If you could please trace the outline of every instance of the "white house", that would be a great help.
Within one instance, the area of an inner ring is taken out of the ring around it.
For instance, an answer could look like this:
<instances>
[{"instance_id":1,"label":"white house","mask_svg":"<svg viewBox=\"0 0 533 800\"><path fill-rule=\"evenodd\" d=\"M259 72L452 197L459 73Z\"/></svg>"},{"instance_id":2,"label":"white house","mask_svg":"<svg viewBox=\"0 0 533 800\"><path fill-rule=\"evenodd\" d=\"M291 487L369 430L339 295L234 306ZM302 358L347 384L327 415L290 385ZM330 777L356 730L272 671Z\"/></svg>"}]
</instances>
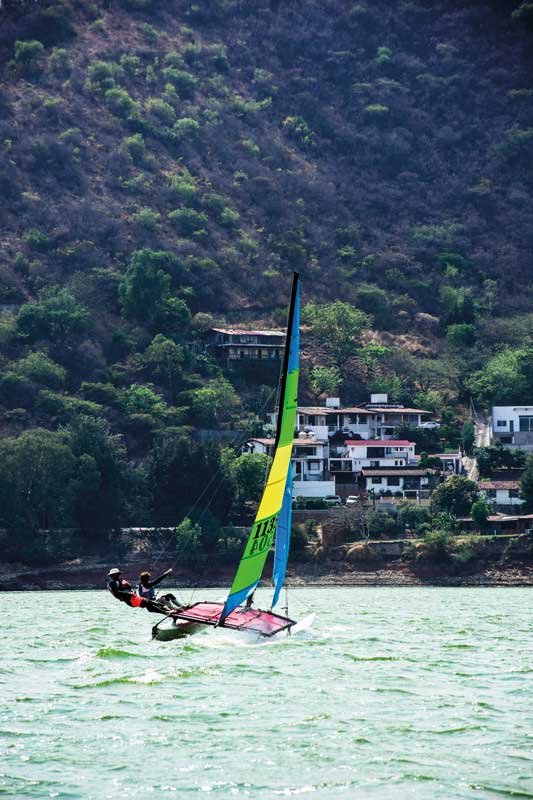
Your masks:
<instances>
[{"instance_id":1,"label":"white house","mask_svg":"<svg viewBox=\"0 0 533 800\"><path fill-rule=\"evenodd\" d=\"M368 493L376 498L393 496L399 499L422 500L428 501L432 491L441 479L434 471L415 467L383 468L368 468L362 469L361 477Z\"/></svg>"},{"instance_id":2,"label":"white house","mask_svg":"<svg viewBox=\"0 0 533 800\"><path fill-rule=\"evenodd\" d=\"M330 457L329 468L333 475L341 473L351 473L354 478L364 467L385 468L405 466L411 464L416 465L415 448L415 443L405 440L346 440L343 447L337 447L335 457Z\"/></svg>"},{"instance_id":3,"label":"white house","mask_svg":"<svg viewBox=\"0 0 533 800\"><path fill-rule=\"evenodd\" d=\"M518 480L484 480L477 483L480 494L495 505L497 509L506 508L511 506L518 507L524 504L525 501L519 497L520 483Z\"/></svg>"},{"instance_id":4,"label":"white house","mask_svg":"<svg viewBox=\"0 0 533 800\"><path fill-rule=\"evenodd\" d=\"M403 405L398 403L388 403L388 394L372 394L370 403L365 404L365 410L373 415L374 437L382 439L389 439L394 437L396 429L402 426L419 427L432 416L432 412L427 410L409 407Z\"/></svg>"},{"instance_id":5,"label":"white house","mask_svg":"<svg viewBox=\"0 0 533 800\"><path fill-rule=\"evenodd\" d=\"M316 439L313 435L307 435L303 433L294 440L291 461L293 473L293 497L312 497L320 498L335 494L335 481L330 478L328 470L329 444L327 440ZM276 440L272 438L253 438L248 441L244 451L271 454Z\"/></svg>"},{"instance_id":6,"label":"white house","mask_svg":"<svg viewBox=\"0 0 533 800\"><path fill-rule=\"evenodd\" d=\"M529 452L533 452L533 405L517 405L515 406L497 406L492 408L491 444L499 443L511 449L522 449Z\"/></svg>"},{"instance_id":7,"label":"white house","mask_svg":"<svg viewBox=\"0 0 533 800\"><path fill-rule=\"evenodd\" d=\"M325 406L306 406L298 407L296 422L296 434L303 432L309 432L314 433L316 437L324 440L338 432L353 436L359 435L363 438L370 438L374 432L373 414L362 407L340 407L337 398L328 398ZM275 428L277 421L277 413L268 414L272 428Z\"/></svg>"}]
</instances>

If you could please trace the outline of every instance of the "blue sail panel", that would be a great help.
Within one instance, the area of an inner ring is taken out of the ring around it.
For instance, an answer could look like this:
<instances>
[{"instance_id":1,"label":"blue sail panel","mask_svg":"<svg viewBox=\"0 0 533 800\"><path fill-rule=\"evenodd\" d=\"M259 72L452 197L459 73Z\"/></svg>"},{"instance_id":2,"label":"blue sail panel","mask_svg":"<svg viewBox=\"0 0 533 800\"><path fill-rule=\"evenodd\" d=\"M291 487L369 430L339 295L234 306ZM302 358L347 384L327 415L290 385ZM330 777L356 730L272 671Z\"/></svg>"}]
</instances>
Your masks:
<instances>
[{"instance_id":1,"label":"blue sail panel","mask_svg":"<svg viewBox=\"0 0 533 800\"><path fill-rule=\"evenodd\" d=\"M282 508L278 519L275 542L275 548L273 577L275 589L272 604L272 608L277 604L282 587L285 579L287 562L289 553L292 516L292 464L289 468L283 500Z\"/></svg>"}]
</instances>

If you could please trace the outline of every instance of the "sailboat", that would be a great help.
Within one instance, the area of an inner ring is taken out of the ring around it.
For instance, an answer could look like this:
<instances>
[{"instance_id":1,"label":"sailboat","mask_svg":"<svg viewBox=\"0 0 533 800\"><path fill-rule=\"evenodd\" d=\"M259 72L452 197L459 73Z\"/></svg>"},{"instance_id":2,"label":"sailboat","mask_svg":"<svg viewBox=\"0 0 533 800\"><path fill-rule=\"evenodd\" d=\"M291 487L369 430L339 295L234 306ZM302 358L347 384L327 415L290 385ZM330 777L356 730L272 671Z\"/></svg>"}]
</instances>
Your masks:
<instances>
[{"instance_id":1,"label":"sailboat","mask_svg":"<svg viewBox=\"0 0 533 800\"><path fill-rule=\"evenodd\" d=\"M180 609L157 623L152 630L153 638L165 640L193 633L205 626L210 626L241 631L252 631L263 637L270 637L283 632L291 632L298 623L289 617L274 612L285 578L290 540L292 502L292 479L291 460L297 409L299 369L299 320L300 316L299 275L294 273L288 316L287 334L281 375L278 416L272 463L255 519L230 589L224 602L201 601ZM259 584L268 554L274 542L275 546L273 575L274 593L270 610L251 608L246 602Z\"/></svg>"}]
</instances>

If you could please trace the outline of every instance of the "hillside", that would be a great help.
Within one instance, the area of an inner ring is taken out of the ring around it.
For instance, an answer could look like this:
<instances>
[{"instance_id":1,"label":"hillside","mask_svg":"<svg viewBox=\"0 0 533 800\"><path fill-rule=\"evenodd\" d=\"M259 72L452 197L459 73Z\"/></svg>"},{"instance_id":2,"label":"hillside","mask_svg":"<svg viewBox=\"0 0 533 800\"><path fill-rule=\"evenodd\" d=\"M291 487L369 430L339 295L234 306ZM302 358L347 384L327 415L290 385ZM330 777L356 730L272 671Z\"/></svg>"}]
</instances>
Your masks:
<instances>
[{"instance_id":1,"label":"hillside","mask_svg":"<svg viewBox=\"0 0 533 800\"><path fill-rule=\"evenodd\" d=\"M174 450L168 496L153 503L154 481L161 486L158 457L197 427L248 427L267 398L269 376L225 373L200 351L199 336L214 321L281 326L292 270L300 271L306 304L304 398L320 397L322 385L315 368L324 366L346 402L361 402L372 388L459 419L471 395L480 403L516 401L533 392L531 281L533 162L532 5L524 2L394 2L187 0L44 0L40 2L5 0L0 5L0 192L3 198L0 250L0 412L4 446L14 458L37 437L64 452L69 481L85 455L94 460L100 445L89 448L80 418L129 465L116 518L158 518L181 504L169 499L172 480L182 480ZM345 302L334 322L353 345L348 358L341 358L320 319L326 303ZM75 480L101 485L104 466L86 464ZM39 524L72 515L72 508L57 515L51 502L39 505ZM78 499L78 522L93 502ZM9 498L13 488L6 475L2 490Z\"/></svg>"}]
</instances>

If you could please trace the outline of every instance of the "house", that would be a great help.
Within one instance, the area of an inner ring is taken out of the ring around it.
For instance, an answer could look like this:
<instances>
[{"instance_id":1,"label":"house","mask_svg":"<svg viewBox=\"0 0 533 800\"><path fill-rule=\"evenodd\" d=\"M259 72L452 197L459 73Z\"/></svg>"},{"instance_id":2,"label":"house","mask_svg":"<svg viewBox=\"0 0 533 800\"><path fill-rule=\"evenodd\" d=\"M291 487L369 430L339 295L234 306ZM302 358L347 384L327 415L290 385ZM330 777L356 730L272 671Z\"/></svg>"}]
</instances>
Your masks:
<instances>
[{"instance_id":1,"label":"house","mask_svg":"<svg viewBox=\"0 0 533 800\"><path fill-rule=\"evenodd\" d=\"M449 474L453 473L456 474L461 474L463 465L462 464L462 455L459 453L443 453L431 454L431 457L435 457L440 459L442 463L442 467L443 471Z\"/></svg>"},{"instance_id":2,"label":"house","mask_svg":"<svg viewBox=\"0 0 533 800\"><path fill-rule=\"evenodd\" d=\"M429 502L429 498L433 490L441 480L440 475L435 470L412 467L399 467L381 468L364 467L361 472L361 480L368 494L374 498L394 496L399 499L405 499Z\"/></svg>"},{"instance_id":3,"label":"house","mask_svg":"<svg viewBox=\"0 0 533 800\"><path fill-rule=\"evenodd\" d=\"M518 510L515 508L523 505L525 501L519 496L520 484L519 480L480 480L477 485L480 493L486 499L495 505L497 509L502 510L506 509L511 510Z\"/></svg>"},{"instance_id":4,"label":"house","mask_svg":"<svg viewBox=\"0 0 533 800\"><path fill-rule=\"evenodd\" d=\"M433 412L406 407L400 404L386 404L387 394L371 395L371 403L359 406L341 407L339 398L333 397L327 398L325 406L302 406L297 409L296 434L301 431L312 432L319 438L331 438L336 435L346 438L376 439L392 439L397 427L402 426L420 427ZM276 425L277 413L268 414L273 430ZM378 397L380 401L377 405L373 403Z\"/></svg>"},{"instance_id":5,"label":"house","mask_svg":"<svg viewBox=\"0 0 533 800\"><path fill-rule=\"evenodd\" d=\"M216 356L231 361L246 359L256 360L267 359L282 359L286 335L284 331L278 330L248 330L236 328L212 328L208 333L208 348L213 350Z\"/></svg>"},{"instance_id":6,"label":"house","mask_svg":"<svg viewBox=\"0 0 533 800\"><path fill-rule=\"evenodd\" d=\"M394 437L397 428L406 426L413 427L419 427L431 417L432 412L427 410L409 407L403 405L398 403L388 403L388 394L372 394L370 403L363 404L368 413L372 414L374 430L374 437L382 439L390 439Z\"/></svg>"},{"instance_id":7,"label":"house","mask_svg":"<svg viewBox=\"0 0 533 800\"><path fill-rule=\"evenodd\" d=\"M511 449L522 449L528 452L533 452L533 405L515 406L496 406L492 408L491 444L495 445L499 443Z\"/></svg>"},{"instance_id":8,"label":"house","mask_svg":"<svg viewBox=\"0 0 533 800\"><path fill-rule=\"evenodd\" d=\"M346 440L343 446L336 446L334 456L330 456L329 465L330 472L340 483L352 483L357 479L357 475L365 468L386 468L406 466L410 464L416 466L415 443L405 440Z\"/></svg>"},{"instance_id":9,"label":"house","mask_svg":"<svg viewBox=\"0 0 533 800\"><path fill-rule=\"evenodd\" d=\"M523 515L507 515L498 513L488 516L486 525L484 527L484 533L501 534L521 534L529 530L533 530L533 514ZM478 524L470 516L458 518L463 530L477 530Z\"/></svg>"},{"instance_id":10,"label":"house","mask_svg":"<svg viewBox=\"0 0 533 800\"><path fill-rule=\"evenodd\" d=\"M315 438L312 434L306 434L302 433L294 440L291 460L293 475L293 496L312 497L319 498L335 494L335 480L331 479L328 471L329 449L329 441ZM259 452L271 455L274 450L275 438L255 438L248 440L244 452Z\"/></svg>"}]
</instances>

